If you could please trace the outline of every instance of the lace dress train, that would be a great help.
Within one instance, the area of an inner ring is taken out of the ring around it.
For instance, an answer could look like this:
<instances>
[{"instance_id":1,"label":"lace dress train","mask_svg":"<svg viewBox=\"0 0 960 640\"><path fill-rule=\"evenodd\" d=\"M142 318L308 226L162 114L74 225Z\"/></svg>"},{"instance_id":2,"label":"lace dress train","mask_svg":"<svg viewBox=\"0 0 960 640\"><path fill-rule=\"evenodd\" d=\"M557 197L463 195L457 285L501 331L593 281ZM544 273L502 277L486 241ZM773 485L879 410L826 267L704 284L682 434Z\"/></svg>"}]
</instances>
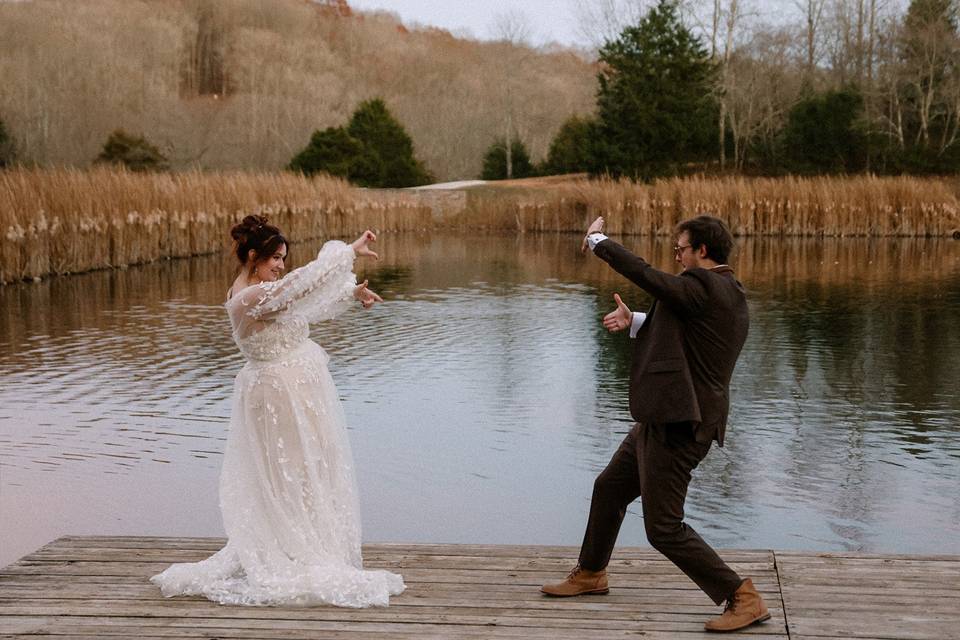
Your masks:
<instances>
[{"instance_id":1,"label":"lace dress train","mask_svg":"<svg viewBox=\"0 0 960 640\"><path fill-rule=\"evenodd\" d=\"M151 579L165 596L200 595L224 604L328 604L351 607L382 606L405 588L401 576L382 570L363 570L361 554L361 533L356 482L344 414L327 366L328 355L308 337L308 324L331 318L350 304L356 279L352 271L354 252L349 245L333 240L325 244L315 260L278 281L252 286L234 295L226 304L237 344L248 360L235 379L230 426L220 481L220 505L228 542L224 548L201 562L176 564Z\"/></svg>"}]
</instances>

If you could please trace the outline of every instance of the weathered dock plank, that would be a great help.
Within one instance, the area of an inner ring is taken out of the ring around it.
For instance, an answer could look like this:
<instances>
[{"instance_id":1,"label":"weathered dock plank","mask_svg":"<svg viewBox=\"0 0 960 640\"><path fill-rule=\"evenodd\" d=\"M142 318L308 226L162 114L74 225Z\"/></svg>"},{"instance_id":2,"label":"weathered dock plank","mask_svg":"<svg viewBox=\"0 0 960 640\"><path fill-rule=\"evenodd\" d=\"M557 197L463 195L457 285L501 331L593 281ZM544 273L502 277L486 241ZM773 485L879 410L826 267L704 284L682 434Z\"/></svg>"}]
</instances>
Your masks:
<instances>
[{"instance_id":1,"label":"weathered dock plank","mask_svg":"<svg viewBox=\"0 0 960 640\"><path fill-rule=\"evenodd\" d=\"M561 578L578 554L576 548L551 546L377 544L364 546L365 566L402 572L409 589L386 608L350 609L331 607L224 607L197 597L165 599L147 579L171 563L200 560L222 546L222 539L96 536L60 538L0 571L0 640L25 637L74 638L216 638L220 639L409 638L590 638L594 639L634 637L691 640L716 636L703 633L702 623L719 611L685 576L653 549L619 548L610 564L611 594L571 599L550 599L537 592L541 583ZM723 553L735 569L752 578L768 601L772 620L745 630L740 636L757 640L856 638L862 640L960 638L960 557L782 553L765 550L736 550Z\"/></svg>"},{"instance_id":2,"label":"weathered dock plank","mask_svg":"<svg viewBox=\"0 0 960 640\"><path fill-rule=\"evenodd\" d=\"M818 638L923 640L960 639L960 558L929 556L924 557L841 554L808 554L777 552L777 564L791 638Z\"/></svg>"}]
</instances>

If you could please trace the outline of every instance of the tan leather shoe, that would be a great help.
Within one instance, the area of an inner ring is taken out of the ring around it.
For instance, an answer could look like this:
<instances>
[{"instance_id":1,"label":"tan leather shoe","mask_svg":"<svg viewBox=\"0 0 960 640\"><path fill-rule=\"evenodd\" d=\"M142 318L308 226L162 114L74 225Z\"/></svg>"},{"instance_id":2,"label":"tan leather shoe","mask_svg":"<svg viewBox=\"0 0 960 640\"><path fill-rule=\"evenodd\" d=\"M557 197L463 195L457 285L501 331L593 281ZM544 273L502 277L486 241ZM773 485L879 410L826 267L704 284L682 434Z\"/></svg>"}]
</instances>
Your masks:
<instances>
[{"instance_id":1,"label":"tan leather shoe","mask_svg":"<svg viewBox=\"0 0 960 640\"><path fill-rule=\"evenodd\" d=\"M604 570L594 572L582 568L578 565L574 568L563 582L542 586L541 591L547 595L557 597L568 597L589 594L600 595L609 593L607 574Z\"/></svg>"},{"instance_id":2,"label":"tan leather shoe","mask_svg":"<svg viewBox=\"0 0 960 640\"><path fill-rule=\"evenodd\" d=\"M705 623L705 630L716 632L728 632L737 630L758 622L766 621L771 617L765 604L759 593L755 589L751 580L747 577L728 601L722 615Z\"/></svg>"}]
</instances>

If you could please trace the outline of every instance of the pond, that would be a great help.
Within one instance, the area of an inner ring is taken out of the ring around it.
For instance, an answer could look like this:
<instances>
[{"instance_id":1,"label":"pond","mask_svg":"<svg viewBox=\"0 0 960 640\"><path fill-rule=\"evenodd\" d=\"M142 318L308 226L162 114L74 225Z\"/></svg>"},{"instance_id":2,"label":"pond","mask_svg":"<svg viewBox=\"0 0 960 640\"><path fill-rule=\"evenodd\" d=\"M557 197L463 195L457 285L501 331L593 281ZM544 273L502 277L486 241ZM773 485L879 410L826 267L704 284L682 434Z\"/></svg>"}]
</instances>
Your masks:
<instances>
[{"instance_id":1,"label":"pond","mask_svg":"<svg viewBox=\"0 0 960 640\"><path fill-rule=\"evenodd\" d=\"M594 478L632 425L627 410L628 336L607 334L599 323L617 291L636 310L650 303L648 297L594 257L578 254L579 237L568 235L383 235L380 263L358 263L359 272L388 302L366 313L358 308L312 331L332 357L330 367L346 408L360 486L365 541L580 544ZM751 331L732 382L732 412L725 448L715 447L697 470L687 502L687 520L716 547L960 554L960 242L949 239L762 239L744 240L733 263L750 296ZM222 536L216 493L233 377L243 362L232 342L222 301L234 267L219 255L0 286L0 566L58 536L72 534ZM668 238L632 238L623 242L661 268L675 270ZM632 505L619 544L645 545L641 507ZM292 267L314 256L320 241L292 246Z\"/></svg>"}]
</instances>

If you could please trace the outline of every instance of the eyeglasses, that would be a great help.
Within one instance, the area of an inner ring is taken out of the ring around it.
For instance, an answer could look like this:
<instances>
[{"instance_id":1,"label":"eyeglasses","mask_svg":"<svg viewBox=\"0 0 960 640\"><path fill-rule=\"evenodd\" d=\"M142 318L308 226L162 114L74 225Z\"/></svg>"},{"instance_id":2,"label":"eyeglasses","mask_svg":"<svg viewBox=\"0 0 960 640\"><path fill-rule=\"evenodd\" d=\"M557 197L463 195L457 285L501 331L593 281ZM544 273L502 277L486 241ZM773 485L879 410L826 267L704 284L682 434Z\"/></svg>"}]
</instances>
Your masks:
<instances>
[{"instance_id":1,"label":"eyeglasses","mask_svg":"<svg viewBox=\"0 0 960 640\"><path fill-rule=\"evenodd\" d=\"M682 255L685 250L689 248L692 248L692 245L676 245L672 248L677 256L678 256Z\"/></svg>"}]
</instances>

